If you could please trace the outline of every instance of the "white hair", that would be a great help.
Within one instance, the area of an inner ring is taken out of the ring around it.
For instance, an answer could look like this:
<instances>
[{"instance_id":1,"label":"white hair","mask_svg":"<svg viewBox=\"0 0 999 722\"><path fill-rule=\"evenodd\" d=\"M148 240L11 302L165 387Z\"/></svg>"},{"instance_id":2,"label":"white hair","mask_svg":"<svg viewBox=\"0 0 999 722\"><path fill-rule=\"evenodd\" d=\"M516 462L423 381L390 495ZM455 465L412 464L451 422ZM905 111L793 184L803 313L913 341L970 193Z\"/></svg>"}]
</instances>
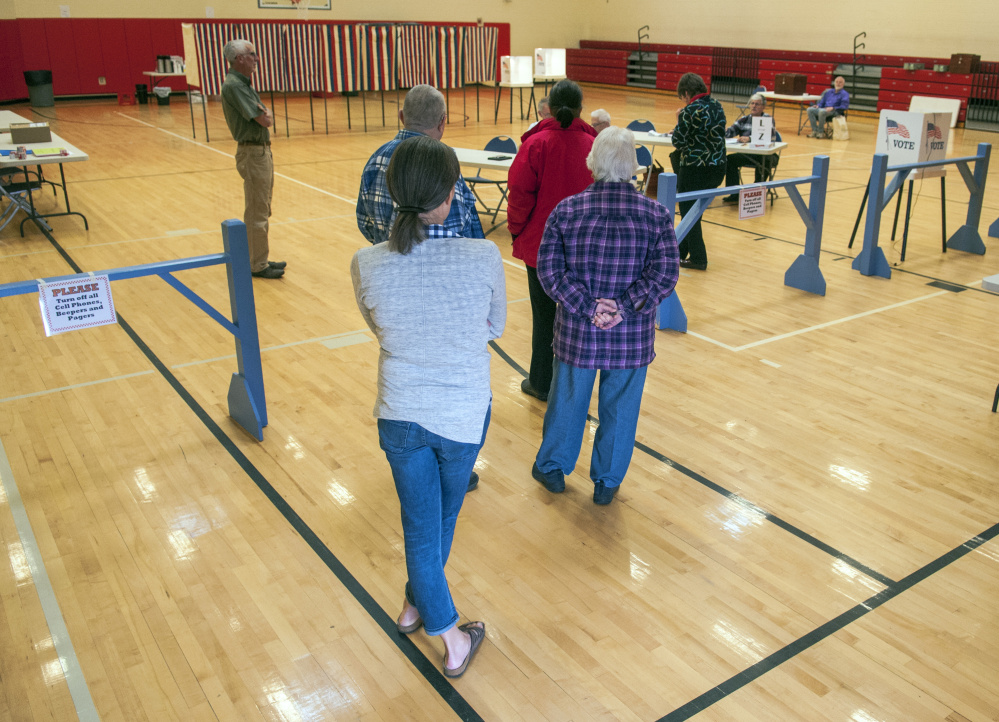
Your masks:
<instances>
[{"instance_id":1,"label":"white hair","mask_svg":"<svg viewBox=\"0 0 999 722\"><path fill-rule=\"evenodd\" d=\"M408 91L404 99L403 110L403 116L406 129L426 134L439 126L446 116L447 110L445 97L439 90L427 84L415 85Z\"/></svg>"},{"instance_id":2,"label":"white hair","mask_svg":"<svg viewBox=\"0 0 999 722\"><path fill-rule=\"evenodd\" d=\"M235 60L238 55L244 54L251 43L244 39L235 39L228 42L224 47L223 53L225 58L230 64Z\"/></svg>"},{"instance_id":3,"label":"white hair","mask_svg":"<svg viewBox=\"0 0 999 722\"><path fill-rule=\"evenodd\" d=\"M608 112L602 107L591 112L591 124L600 123L611 123L611 118Z\"/></svg>"},{"instance_id":4,"label":"white hair","mask_svg":"<svg viewBox=\"0 0 999 722\"><path fill-rule=\"evenodd\" d=\"M765 105L766 103L766 98L760 93L754 93L749 99L750 102L754 101L758 101Z\"/></svg>"},{"instance_id":5,"label":"white hair","mask_svg":"<svg viewBox=\"0 0 999 722\"><path fill-rule=\"evenodd\" d=\"M638 166L634 136L631 131L621 127L611 126L602 131L597 135L586 161L595 181L600 182L612 182L629 181L636 173Z\"/></svg>"}]
</instances>

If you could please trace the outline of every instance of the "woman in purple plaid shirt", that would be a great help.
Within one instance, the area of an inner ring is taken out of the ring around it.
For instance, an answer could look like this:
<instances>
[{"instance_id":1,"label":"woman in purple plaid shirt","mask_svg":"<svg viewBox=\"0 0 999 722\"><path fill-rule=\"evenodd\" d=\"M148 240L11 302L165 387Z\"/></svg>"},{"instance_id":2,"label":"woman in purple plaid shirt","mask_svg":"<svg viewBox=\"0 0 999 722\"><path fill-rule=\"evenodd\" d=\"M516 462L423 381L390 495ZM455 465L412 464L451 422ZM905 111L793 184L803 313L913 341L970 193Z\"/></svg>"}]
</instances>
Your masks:
<instances>
[{"instance_id":1,"label":"woman in purple plaid shirt","mask_svg":"<svg viewBox=\"0 0 999 722\"><path fill-rule=\"evenodd\" d=\"M672 292L678 278L679 256L671 218L665 207L641 194L629 182L638 168L632 132L613 126L598 135L586 162L596 182L585 190L558 203L547 222L538 256L537 276L544 291L558 303L554 328L554 374L543 426L543 439L531 474L553 494L565 490L564 476L572 472L580 452L593 385L600 370L598 411L600 423L595 436L590 468L595 504L610 504L630 465L647 368L654 358L655 316L660 301Z\"/></svg>"}]
</instances>

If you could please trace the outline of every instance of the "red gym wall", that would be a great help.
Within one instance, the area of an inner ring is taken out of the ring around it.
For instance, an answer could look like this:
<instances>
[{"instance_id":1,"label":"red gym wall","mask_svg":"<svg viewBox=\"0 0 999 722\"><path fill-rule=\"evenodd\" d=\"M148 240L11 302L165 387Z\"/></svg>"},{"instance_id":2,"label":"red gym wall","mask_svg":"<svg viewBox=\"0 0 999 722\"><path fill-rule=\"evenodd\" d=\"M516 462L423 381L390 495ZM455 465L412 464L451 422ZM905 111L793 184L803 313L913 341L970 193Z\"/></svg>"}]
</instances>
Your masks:
<instances>
[{"instance_id":1,"label":"red gym wall","mask_svg":"<svg viewBox=\"0 0 999 722\"><path fill-rule=\"evenodd\" d=\"M56 96L111 94L134 91L135 84L150 82L143 72L155 70L157 55L184 55L180 23L205 21L170 18L134 19L100 18L23 18L11 20L0 20L0 65L9 69L0 74L0 102L26 100L29 95L22 75L25 70L51 70L53 74L53 91ZM498 27L498 56L510 53L510 27L508 23L486 23L487 27ZM100 76L106 77L106 86L97 83ZM366 21L351 20L342 22L358 23ZM463 23L425 23L431 25ZM235 18L224 22L241 22Z\"/></svg>"}]
</instances>

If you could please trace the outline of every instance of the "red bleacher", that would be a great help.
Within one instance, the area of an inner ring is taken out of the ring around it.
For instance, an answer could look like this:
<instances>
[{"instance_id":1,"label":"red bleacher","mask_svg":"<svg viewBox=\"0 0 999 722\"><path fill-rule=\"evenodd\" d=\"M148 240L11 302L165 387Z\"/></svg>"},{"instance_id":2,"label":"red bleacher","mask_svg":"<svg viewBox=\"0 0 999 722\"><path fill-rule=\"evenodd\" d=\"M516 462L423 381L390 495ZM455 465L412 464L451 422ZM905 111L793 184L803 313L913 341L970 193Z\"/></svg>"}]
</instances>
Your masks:
<instances>
[{"instance_id":1,"label":"red bleacher","mask_svg":"<svg viewBox=\"0 0 999 722\"><path fill-rule=\"evenodd\" d=\"M963 121L972 86L972 75L933 72L932 67L939 64L949 64L950 58L876 55L866 55L863 65L882 68L877 108L907 110L912 95L953 98L961 99L961 117ZM853 56L849 53L816 52L764 49L757 51L759 83L770 89L774 88L776 75L782 73L801 73L807 76L806 92L817 96L830 87L837 65L853 63ZM627 67L629 56L640 48L636 42L580 40L580 49L567 50L567 76L575 80L620 85L627 85ZM715 47L651 43L641 45L643 52L657 53L656 88L669 91L675 90L680 77L687 72L696 72L710 85ZM902 69L905 63L922 63L926 69L911 71Z\"/></svg>"}]
</instances>

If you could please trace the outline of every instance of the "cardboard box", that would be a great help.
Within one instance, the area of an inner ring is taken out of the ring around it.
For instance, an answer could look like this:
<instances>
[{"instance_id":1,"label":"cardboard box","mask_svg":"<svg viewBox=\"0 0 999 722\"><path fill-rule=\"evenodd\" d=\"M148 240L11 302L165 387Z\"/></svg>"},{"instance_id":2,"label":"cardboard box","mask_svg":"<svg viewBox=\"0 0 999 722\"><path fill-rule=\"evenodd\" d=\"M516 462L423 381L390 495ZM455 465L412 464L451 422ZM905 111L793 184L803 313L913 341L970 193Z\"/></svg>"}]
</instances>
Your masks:
<instances>
[{"instance_id":1,"label":"cardboard box","mask_svg":"<svg viewBox=\"0 0 999 722\"><path fill-rule=\"evenodd\" d=\"M948 72L954 73L967 74L979 72L980 59L980 55L964 54L952 54Z\"/></svg>"},{"instance_id":2,"label":"cardboard box","mask_svg":"<svg viewBox=\"0 0 999 722\"><path fill-rule=\"evenodd\" d=\"M50 142L52 139L49 124L44 122L39 123L13 123L10 125L11 139L11 143L15 145Z\"/></svg>"},{"instance_id":3,"label":"cardboard box","mask_svg":"<svg viewBox=\"0 0 999 722\"><path fill-rule=\"evenodd\" d=\"M807 85L807 75L794 73L782 73L775 76L775 93L787 95L802 95L806 93Z\"/></svg>"}]
</instances>

